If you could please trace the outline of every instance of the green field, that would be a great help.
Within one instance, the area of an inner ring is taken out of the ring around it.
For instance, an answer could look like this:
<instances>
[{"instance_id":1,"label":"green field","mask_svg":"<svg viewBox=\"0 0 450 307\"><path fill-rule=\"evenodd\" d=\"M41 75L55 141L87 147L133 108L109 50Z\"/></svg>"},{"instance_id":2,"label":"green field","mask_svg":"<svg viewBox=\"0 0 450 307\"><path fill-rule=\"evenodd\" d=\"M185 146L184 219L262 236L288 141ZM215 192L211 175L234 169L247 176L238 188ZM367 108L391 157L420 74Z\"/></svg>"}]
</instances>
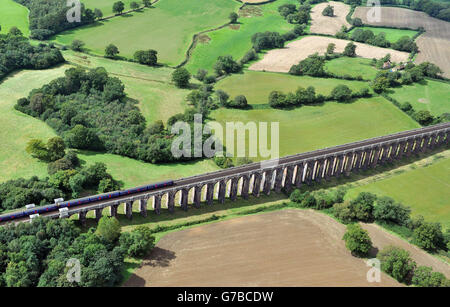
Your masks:
<instances>
[{"instance_id":1,"label":"green field","mask_svg":"<svg viewBox=\"0 0 450 307\"><path fill-rule=\"evenodd\" d=\"M92 9L93 11L96 7L102 11L104 17L109 16L114 14L112 10L113 4L118 1L114 0L82 0L82 3L85 4L86 8ZM125 11L130 10L130 3L136 0L121 0L125 5ZM135 1L141 6L142 6L142 1Z\"/></svg>"},{"instance_id":2,"label":"green field","mask_svg":"<svg viewBox=\"0 0 450 307\"><path fill-rule=\"evenodd\" d=\"M255 14L250 17L242 17L243 13L240 11L239 25L239 29L235 29L228 27L206 34L211 40L206 43L199 43L196 47L189 62L185 67L192 73L196 73L198 69L202 68L212 71L213 66L219 56L226 55L231 55L237 60L243 57L248 50L252 47L251 38L254 33L268 31L275 31L284 33L294 28L293 26L285 21L278 11L279 6L286 3L298 4L297 0L278 0L274 2L258 6L247 6L253 9L261 9L262 17Z\"/></svg>"},{"instance_id":3,"label":"green field","mask_svg":"<svg viewBox=\"0 0 450 307\"><path fill-rule=\"evenodd\" d=\"M40 87L54 79L63 75L65 70L71 66L65 65L60 67L46 70L32 71L22 71L12 75L0 83L0 136L2 143L0 150L0 182L21 177L28 178L35 175L41 178L47 176L47 168L46 164L38 161L25 152L26 143L33 138L47 139L56 135L54 131L43 122L32 117L19 112L13 108L18 98L27 96L32 89ZM89 164L99 161L106 163L109 172L113 174L114 178L123 182L125 187L129 187L169 178L173 179L218 169L212 161L204 161L193 163L187 163L167 165L155 165L119 156L108 154L85 153L80 154L80 158Z\"/></svg>"},{"instance_id":4,"label":"green field","mask_svg":"<svg viewBox=\"0 0 450 307\"><path fill-rule=\"evenodd\" d=\"M241 122L245 123L252 122L279 122L279 151L281 156L299 153L360 140L419 127L419 125L388 101L381 97L375 97L367 99L360 99L355 102L345 104L334 102L327 102L321 105L313 106L304 106L291 110L281 110L266 108L249 110L219 109L212 112L211 117L224 125L228 122ZM248 132L245 140L248 145ZM268 141L269 147L272 142Z\"/></svg>"},{"instance_id":5,"label":"green field","mask_svg":"<svg viewBox=\"0 0 450 307\"><path fill-rule=\"evenodd\" d=\"M148 122L152 122L156 120L163 120L165 123L169 117L177 113L182 113L186 105L185 98L189 91L185 89L180 89L171 83L171 76L173 69L166 67L159 67L157 68L140 65L136 63L120 61L115 61L101 57L91 56L84 54L74 52L69 50L63 52L64 56L66 60L76 65L80 65L87 68L103 67L112 75L121 79L125 86L125 90L129 97L139 101L139 107Z\"/></svg>"},{"instance_id":6,"label":"green field","mask_svg":"<svg viewBox=\"0 0 450 307\"><path fill-rule=\"evenodd\" d=\"M370 88L366 82L358 81L352 81L327 78L317 78L306 76L294 76L289 74L251 71L246 71L242 74L235 74L224 79L218 82L216 88L224 90L232 97L239 95L245 95L249 104L267 104L269 95L274 90L278 90L286 93L291 92L295 92L300 85L305 88L309 86L314 86L317 94L329 95L333 88L339 84L344 84L353 90L358 90L365 87Z\"/></svg>"},{"instance_id":7,"label":"green field","mask_svg":"<svg viewBox=\"0 0 450 307\"><path fill-rule=\"evenodd\" d=\"M404 29L383 28L369 27L356 27L349 32L350 36L356 29L368 30L370 30L376 35L377 35L383 31L386 35L386 39L390 42L392 43L398 41L401 37L405 36L409 36L411 38L418 33L417 31Z\"/></svg>"},{"instance_id":8,"label":"green field","mask_svg":"<svg viewBox=\"0 0 450 307\"><path fill-rule=\"evenodd\" d=\"M365 185L350 189L347 195L348 198L353 198L360 192L365 191L374 193L378 195L383 195L391 197L407 206L411 207L413 216L419 214L424 216L427 221L441 222L444 228L450 228L450 208L449 204L450 194L450 158L447 157L436 161L431 165L406 171L388 178L373 182Z\"/></svg>"},{"instance_id":9,"label":"green field","mask_svg":"<svg viewBox=\"0 0 450 307\"><path fill-rule=\"evenodd\" d=\"M450 111L450 101L448 96L450 92L450 82L444 82L428 79L421 83L415 83L411 85L405 85L400 88L395 88L390 96L396 99L401 103L408 102L417 110L428 110L432 114L437 116Z\"/></svg>"},{"instance_id":10,"label":"green field","mask_svg":"<svg viewBox=\"0 0 450 307\"><path fill-rule=\"evenodd\" d=\"M371 61L370 59L360 58L344 57L340 57L326 62L325 67L328 72L333 73L339 76L348 75L355 77L362 76L366 80L370 80L374 79L378 71L377 69L370 65Z\"/></svg>"},{"instance_id":11,"label":"green field","mask_svg":"<svg viewBox=\"0 0 450 307\"><path fill-rule=\"evenodd\" d=\"M28 13L29 13L27 8L17 3L12 0L0 0L0 18L1 32L4 33L8 32L11 27L15 26L20 29L25 36L29 36L29 30Z\"/></svg>"},{"instance_id":12,"label":"green field","mask_svg":"<svg viewBox=\"0 0 450 307\"><path fill-rule=\"evenodd\" d=\"M120 55L131 58L136 50L153 49L158 51L159 62L171 65L176 65L183 61L189 46L195 33L225 24L228 20L228 15L239 7L239 2L231 0L161 0L151 9L146 9L140 12L135 12L75 29L66 31L55 36L52 40L69 46L74 39L79 39L86 43L86 49L96 54L103 55L105 47L111 43L116 45L120 51Z\"/></svg>"}]
</instances>

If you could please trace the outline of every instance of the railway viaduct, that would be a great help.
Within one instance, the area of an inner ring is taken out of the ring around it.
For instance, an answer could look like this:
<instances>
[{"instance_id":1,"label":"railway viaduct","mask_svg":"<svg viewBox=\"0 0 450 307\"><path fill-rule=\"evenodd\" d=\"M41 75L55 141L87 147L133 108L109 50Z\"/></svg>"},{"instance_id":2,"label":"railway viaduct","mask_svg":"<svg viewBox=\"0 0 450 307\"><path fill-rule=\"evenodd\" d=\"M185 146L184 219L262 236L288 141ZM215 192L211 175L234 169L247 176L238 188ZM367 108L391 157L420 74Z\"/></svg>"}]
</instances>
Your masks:
<instances>
[{"instance_id":1,"label":"railway viaduct","mask_svg":"<svg viewBox=\"0 0 450 307\"><path fill-rule=\"evenodd\" d=\"M143 216L147 216L147 208L153 208L154 213L159 214L163 208L173 212L177 204L183 210L188 210L188 204L198 208L202 205L212 205L215 200L223 204L226 198L235 200L239 197L246 199L251 196L257 197L261 194L269 195L272 190L279 192L283 188L299 187L323 180L328 180L333 177L348 176L353 172L376 167L381 164L398 160L416 154L426 152L438 147L448 146L450 133L450 122L370 139L286 157L262 163L255 163L191 177L181 179L174 182L174 186L118 198L91 203L84 206L69 208L68 215L78 214L80 220L83 225L86 221L87 212L94 211L97 220L102 216L103 209L109 207L110 216L117 216L119 205L124 204L124 213L130 220L133 215L133 204L139 205L139 213ZM59 213L55 212L41 215L55 218L59 217Z\"/></svg>"}]
</instances>

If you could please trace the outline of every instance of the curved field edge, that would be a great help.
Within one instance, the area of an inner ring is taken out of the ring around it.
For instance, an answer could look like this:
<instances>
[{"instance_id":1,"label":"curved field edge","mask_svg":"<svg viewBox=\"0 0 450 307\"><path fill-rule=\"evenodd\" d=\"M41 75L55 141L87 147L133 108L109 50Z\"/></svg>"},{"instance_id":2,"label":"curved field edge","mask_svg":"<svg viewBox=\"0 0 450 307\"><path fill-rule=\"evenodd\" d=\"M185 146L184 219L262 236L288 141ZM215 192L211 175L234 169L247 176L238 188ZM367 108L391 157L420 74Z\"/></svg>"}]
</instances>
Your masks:
<instances>
[{"instance_id":1,"label":"curved field edge","mask_svg":"<svg viewBox=\"0 0 450 307\"><path fill-rule=\"evenodd\" d=\"M29 27L29 19L28 21L29 10L25 7L12 0L2 0L0 3L0 8L1 20L0 18L1 32L6 33L14 26L21 30L24 36L29 36L30 32Z\"/></svg>"}]
</instances>

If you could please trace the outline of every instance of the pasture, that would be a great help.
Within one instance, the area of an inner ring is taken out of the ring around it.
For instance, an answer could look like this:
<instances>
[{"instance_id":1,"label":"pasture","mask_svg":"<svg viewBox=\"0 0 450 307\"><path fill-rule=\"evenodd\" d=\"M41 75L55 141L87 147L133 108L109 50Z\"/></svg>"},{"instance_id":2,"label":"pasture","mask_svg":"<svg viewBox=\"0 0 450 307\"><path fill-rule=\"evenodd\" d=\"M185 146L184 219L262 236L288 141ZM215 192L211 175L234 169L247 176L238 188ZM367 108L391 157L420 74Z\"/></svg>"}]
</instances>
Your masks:
<instances>
[{"instance_id":1,"label":"pasture","mask_svg":"<svg viewBox=\"0 0 450 307\"><path fill-rule=\"evenodd\" d=\"M52 41L69 46L74 39L83 41L87 50L98 55L103 55L105 47L111 43L118 47L121 56L131 58L136 50L153 49L158 51L159 62L170 65L177 65L185 59L185 54L192 40L192 36L198 32L220 26L228 22L228 15L239 7L239 2L232 0L160 0L153 8L131 13L75 29L62 32L54 37Z\"/></svg>"},{"instance_id":2,"label":"pasture","mask_svg":"<svg viewBox=\"0 0 450 307\"><path fill-rule=\"evenodd\" d=\"M1 33L7 33L11 27L15 26L22 31L25 36L29 35L28 9L24 6L23 6L12 0L2 0L0 3L0 17Z\"/></svg>"},{"instance_id":3,"label":"pasture","mask_svg":"<svg viewBox=\"0 0 450 307\"><path fill-rule=\"evenodd\" d=\"M413 216L422 215L427 221L440 222L444 228L450 229L450 208L449 204L450 194L450 158L447 154L446 157L424 164L415 166L388 177L351 188L349 190L346 197L351 198L355 197L359 192L370 192L391 197L407 206L411 207Z\"/></svg>"},{"instance_id":4,"label":"pasture","mask_svg":"<svg viewBox=\"0 0 450 307\"><path fill-rule=\"evenodd\" d=\"M450 101L448 95L450 92L450 82L438 81L430 79L427 79L420 83L416 83L409 85L404 85L401 87L392 89L392 94L389 95L402 103L404 102L408 102L413 106L415 110L428 110L433 115L438 116L444 113L450 113Z\"/></svg>"},{"instance_id":5,"label":"pasture","mask_svg":"<svg viewBox=\"0 0 450 307\"><path fill-rule=\"evenodd\" d=\"M144 265L137 269L131 277L124 285L129 286L336 286L400 286L397 282L383 273L381 283L368 283L366 278L367 268L363 260L352 256L346 249L344 243L341 239L345 231L345 226L325 215L313 211L299 210L283 210L279 211L247 216L209 224L170 233L161 238L154 249L144 261Z\"/></svg>"},{"instance_id":6,"label":"pasture","mask_svg":"<svg viewBox=\"0 0 450 307\"><path fill-rule=\"evenodd\" d=\"M389 42L393 43L399 40L402 36L407 36L411 38L418 33L417 31L404 29L380 28L372 27L354 27L349 33L351 36L355 30L358 29L364 30L368 30L372 31L375 35L377 35L382 32L385 33L386 38Z\"/></svg>"},{"instance_id":7,"label":"pasture","mask_svg":"<svg viewBox=\"0 0 450 307\"><path fill-rule=\"evenodd\" d=\"M104 17L112 15L114 15L112 8L114 3L117 1L115 0L85 0L81 1L85 4L85 7L93 10L96 8L101 10L103 14ZM124 3L125 7L125 11L130 10L130 3L134 1L135 0L120 0ZM142 6L142 1L135 1L141 6Z\"/></svg>"},{"instance_id":8,"label":"pasture","mask_svg":"<svg viewBox=\"0 0 450 307\"><path fill-rule=\"evenodd\" d=\"M340 76L347 75L354 77L362 76L366 80L373 80L376 75L378 71L375 67L371 66L371 60L363 58L340 57L329 61L325 62L325 69L329 72Z\"/></svg>"},{"instance_id":9,"label":"pasture","mask_svg":"<svg viewBox=\"0 0 450 307\"><path fill-rule=\"evenodd\" d=\"M352 103L327 102L321 105L305 106L290 110L280 110L267 107L248 110L224 109L219 109L212 112L211 117L225 126L225 122L241 122L245 123L253 122L257 124L261 122L267 122L269 127L271 122L279 122L279 150L280 156L289 155L333 146L419 127L418 124L388 101L381 97L374 97L366 99L360 99ZM249 144L249 134L245 133L246 144ZM264 157L250 157L255 160L264 160ZM268 147L272 139L268 131Z\"/></svg>"},{"instance_id":10,"label":"pasture","mask_svg":"<svg viewBox=\"0 0 450 307\"><path fill-rule=\"evenodd\" d=\"M279 32L282 34L294 28L294 26L286 22L282 16L278 13L278 7L285 3L298 4L297 0L277 0L277 1L257 6L248 6L239 12L240 17L238 27L227 27L211 32L205 33L209 38L206 42L197 44L186 67L191 73L196 73L200 68L212 71L214 64L219 56L230 55L236 60L240 59L252 48L251 38L253 34L258 32L273 31Z\"/></svg>"},{"instance_id":11,"label":"pasture","mask_svg":"<svg viewBox=\"0 0 450 307\"><path fill-rule=\"evenodd\" d=\"M416 29L423 26L426 32L418 37L416 41L420 51L415 58L416 63L421 63L427 61L431 62L439 66L444 72L444 76L450 77L450 23L445 21L433 18L429 16L425 13L402 8L386 7L381 7L381 23L376 22L372 23L374 26L380 25L392 27L404 27L412 29ZM353 16L361 18L364 23L371 24L367 19L367 7L357 7Z\"/></svg>"},{"instance_id":12,"label":"pasture","mask_svg":"<svg viewBox=\"0 0 450 307\"><path fill-rule=\"evenodd\" d=\"M335 53L342 53L345 47L349 42L351 41L327 37L317 36L307 36L289 43L283 49L274 49L267 52L262 59L252 64L248 69L253 70L279 72L288 72L292 65L297 64L302 60L315 53L324 54L326 51L328 44L333 43L336 45ZM386 48L377 47L366 44L355 42L356 48L356 55L360 57L372 59L373 58L381 58L390 53L392 61L397 62L405 62L408 58L409 54L408 53Z\"/></svg>"},{"instance_id":13,"label":"pasture","mask_svg":"<svg viewBox=\"0 0 450 307\"><path fill-rule=\"evenodd\" d=\"M319 3L312 8L311 13L311 22L310 31L311 33L324 34L334 35L341 30L342 26L350 28L351 26L346 19L347 14L350 12L350 5L335 1L329 1L327 2ZM334 16L323 16L322 12L328 5L332 6L334 11Z\"/></svg>"},{"instance_id":14,"label":"pasture","mask_svg":"<svg viewBox=\"0 0 450 307\"><path fill-rule=\"evenodd\" d=\"M246 71L242 74L235 74L224 79L218 82L216 88L224 90L233 98L238 95L245 95L249 104L255 105L260 104L267 104L269 95L274 90L278 90L285 93L294 92L301 86L305 88L309 86L314 86L317 94L329 95L333 88L340 84L346 85L354 91L357 91L363 88L369 88L367 82L357 81L352 81L328 78L317 78L306 76L297 76L279 73L262 72L252 71Z\"/></svg>"}]
</instances>

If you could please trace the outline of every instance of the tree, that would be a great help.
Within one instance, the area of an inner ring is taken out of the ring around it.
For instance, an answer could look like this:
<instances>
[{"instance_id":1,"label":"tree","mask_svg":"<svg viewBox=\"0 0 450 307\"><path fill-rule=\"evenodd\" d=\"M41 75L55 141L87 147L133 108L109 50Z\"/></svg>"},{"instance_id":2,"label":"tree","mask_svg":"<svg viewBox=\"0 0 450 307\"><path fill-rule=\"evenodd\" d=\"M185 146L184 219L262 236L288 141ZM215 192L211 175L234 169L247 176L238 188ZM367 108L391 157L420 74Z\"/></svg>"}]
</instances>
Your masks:
<instances>
[{"instance_id":1,"label":"tree","mask_svg":"<svg viewBox=\"0 0 450 307\"><path fill-rule=\"evenodd\" d=\"M50 161L55 161L60 159L64 157L66 147L64 142L62 138L60 137L53 137L48 140L47 143L46 148L47 146L48 156Z\"/></svg>"},{"instance_id":2,"label":"tree","mask_svg":"<svg viewBox=\"0 0 450 307\"><path fill-rule=\"evenodd\" d=\"M109 44L105 49L105 57L114 59L118 53L119 55L119 51L117 47L113 44Z\"/></svg>"},{"instance_id":3,"label":"tree","mask_svg":"<svg viewBox=\"0 0 450 307\"><path fill-rule=\"evenodd\" d=\"M356 46L353 42L349 42L344 49L343 55L350 57L355 57L356 55Z\"/></svg>"},{"instance_id":4,"label":"tree","mask_svg":"<svg viewBox=\"0 0 450 307\"><path fill-rule=\"evenodd\" d=\"M83 41L76 39L72 41L71 45L71 49L75 51L82 51L83 47L86 44Z\"/></svg>"},{"instance_id":5,"label":"tree","mask_svg":"<svg viewBox=\"0 0 450 307\"><path fill-rule=\"evenodd\" d=\"M121 234L119 242L120 242L120 247L124 250L126 254L132 257L142 257L146 255L154 246L155 239L152 235L150 228L144 226L140 226L130 232L126 232Z\"/></svg>"},{"instance_id":6,"label":"tree","mask_svg":"<svg viewBox=\"0 0 450 307\"><path fill-rule=\"evenodd\" d=\"M214 66L214 70L218 76L223 76L221 75L235 73L240 71L241 67L233 58L232 56L228 55L224 56L219 56Z\"/></svg>"},{"instance_id":7,"label":"tree","mask_svg":"<svg viewBox=\"0 0 450 307\"><path fill-rule=\"evenodd\" d=\"M336 46L334 43L329 43L331 44L328 44L326 53L331 55L332 54L334 53Z\"/></svg>"},{"instance_id":8,"label":"tree","mask_svg":"<svg viewBox=\"0 0 450 307\"><path fill-rule=\"evenodd\" d=\"M231 12L229 15L230 23L232 24L236 23L239 17L237 13L235 12Z\"/></svg>"},{"instance_id":9,"label":"tree","mask_svg":"<svg viewBox=\"0 0 450 307\"><path fill-rule=\"evenodd\" d=\"M248 106L246 97L243 95L239 95L235 97L233 101L228 103L229 106L237 108L246 108Z\"/></svg>"},{"instance_id":10,"label":"tree","mask_svg":"<svg viewBox=\"0 0 450 307\"><path fill-rule=\"evenodd\" d=\"M70 147L80 149L94 149L99 147L99 140L94 131L87 128L82 125L77 125L69 131L65 136L65 140Z\"/></svg>"},{"instance_id":11,"label":"tree","mask_svg":"<svg viewBox=\"0 0 450 307\"><path fill-rule=\"evenodd\" d=\"M139 8L139 4L136 2L134 1L130 3L130 8L134 10L138 9Z\"/></svg>"},{"instance_id":12,"label":"tree","mask_svg":"<svg viewBox=\"0 0 450 307\"><path fill-rule=\"evenodd\" d=\"M443 286L444 281L445 283L446 278L442 273L438 272L434 272L432 271L432 267L423 266L419 266L414 272L414 274L412 280L412 284L417 286L424 287L439 287Z\"/></svg>"},{"instance_id":13,"label":"tree","mask_svg":"<svg viewBox=\"0 0 450 307\"><path fill-rule=\"evenodd\" d=\"M151 7L151 1L149 0L144 0L142 1L144 6L147 7Z\"/></svg>"},{"instance_id":14,"label":"tree","mask_svg":"<svg viewBox=\"0 0 450 307\"><path fill-rule=\"evenodd\" d=\"M431 251L435 251L440 248L444 248L444 239L441 227L442 226L438 223L423 222L418 228L414 229L413 238L413 242L420 247L426 250Z\"/></svg>"},{"instance_id":15,"label":"tree","mask_svg":"<svg viewBox=\"0 0 450 307\"><path fill-rule=\"evenodd\" d=\"M325 16L333 17L334 15L334 10L333 6L329 5L327 6L326 6L322 12L322 15Z\"/></svg>"},{"instance_id":16,"label":"tree","mask_svg":"<svg viewBox=\"0 0 450 307\"><path fill-rule=\"evenodd\" d=\"M422 125L427 125L431 124L434 118L428 110L421 110L419 111L414 113L413 118Z\"/></svg>"},{"instance_id":17,"label":"tree","mask_svg":"<svg viewBox=\"0 0 450 307\"><path fill-rule=\"evenodd\" d=\"M400 225L405 225L409 218L411 210L407 207L406 207L399 203L396 203L392 198L388 197L381 197L377 199L376 204L373 211L374 218L378 221L388 222L393 223Z\"/></svg>"},{"instance_id":18,"label":"tree","mask_svg":"<svg viewBox=\"0 0 450 307\"><path fill-rule=\"evenodd\" d=\"M103 216L99 221L98 224L95 234L99 237L111 243L112 243L116 242L119 238L120 237L121 229L119 221L114 217Z\"/></svg>"},{"instance_id":19,"label":"tree","mask_svg":"<svg viewBox=\"0 0 450 307\"><path fill-rule=\"evenodd\" d=\"M134 55L134 59L141 64L152 66L158 65L157 64L157 51L155 50L149 49L151 50L140 50L135 52Z\"/></svg>"},{"instance_id":20,"label":"tree","mask_svg":"<svg viewBox=\"0 0 450 307\"><path fill-rule=\"evenodd\" d=\"M173 73L172 74L172 80L176 85L176 86L180 88L184 88L188 87L191 76L188 70L182 67L175 69Z\"/></svg>"},{"instance_id":21,"label":"tree","mask_svg":"<svg viewBox=\"0 0 450 307\"><path fill-rule=\"evenodd\" d=\"M320 77L327 75L324 68L325 63L325 59L316 53L301 61L300 61L298 65L293 65L290 69L289 73L295 75L307 75L311 76Z\"/></svg>"},{"instance_id":22,"label":"tree","mask_svg":"<svg viewBox=\"0 0 450 307\"><path fill-rule=\"evenodd\" d=\"M125 8L125 6L123 2L122 1L118 1L113 4L113 12L117 14L121 14Z\"/></svg>"},{"instance_id":23,"label":"tree","mask_svg":"<svg viewBox=\"0 0 450 307\"><path fill-rule=\"evenodd\" d=\"M398 281L401 282L407 282L412 273L416 266L416 264L410 257L409 252L400 248L392 246L386 246L383 250L379 252L378 257L381 263L381 267L383 271L390 275Z\"/></svg>"},{"instance_id":24,"label":"tree","mask_svg":"<svg viewBox=\"0 0 450 307\"><path fill-rule=\"evenodd\" d=\"M32 139L27 143L26 152L29 153L33 157L38 159L41 160L47 161L49 159L49 155L48 150L46 145L42 140L38 139Z\"/></svg>"},{"instance_id":25,"label":"tree","mask_svg":"<svg viewBox=\"0 0 450 307\"><path fill-rule=\"evenodd\" d=\"M358 220L365 221L369 221L373 219L373 214L374 202L376 201L377 197L376 195L368 192L362 192L358 194L358 195L355 199L350 202L351 208L355 215L355 216Z\"/></svg>"},{"instance_id":26,"label":"tree","mask_svg":"<svg viewBox=\"0 0 450 307\"><path fill-rule=\"evenodd\" d=\"M380 93L384 91L390 87L390 83L388 79L384 76L378 76L380 77L377 77L371 82L371 86L376 93Z\"/></svg>"},{"instance_id":27,"label":"tree","mask_svg":"<svg viewBox=\"0 0 450 307\"><path fill-rule=\"evenodd\" d=\"M97 19L99 19L103 17L103 13L100 9L96 8L94 10L94 14Z\"/></svg>"},{"instance_id":28,"label":"tree","mask_svg":"<svg viewBox=\"0 0 450 307\"><path fill-rule=\"evenodd\" d=\"M362 256L366 256L372 247L372 243L367 231L361 228L360 224L351 224L347 226L347 230L343 237L347 248L351 251L352 255Z\"/></svg>"},{"instance_id":29,"label":"tree","mask_svg":"<svg viewBox=\"0 0 450 307\"><path fill-rule=\"evenodd\" d=\"M352 25L356 27L361 27L363 24L362 20L359 18L353 18L352 21Z\"/></svg>"},{"instance_id":30,"label":"tree","mask_svg":"<svg viewBox=\"0 0 450 307\"><path fill-rule=\"evenodd\" d=\"M331 95L333 98L334 99L341 102L348 101L352 98L352 92L350 88L348 86L340 84L341 85L338 85L332 90Z\"/></svg>"}]
</instances>

